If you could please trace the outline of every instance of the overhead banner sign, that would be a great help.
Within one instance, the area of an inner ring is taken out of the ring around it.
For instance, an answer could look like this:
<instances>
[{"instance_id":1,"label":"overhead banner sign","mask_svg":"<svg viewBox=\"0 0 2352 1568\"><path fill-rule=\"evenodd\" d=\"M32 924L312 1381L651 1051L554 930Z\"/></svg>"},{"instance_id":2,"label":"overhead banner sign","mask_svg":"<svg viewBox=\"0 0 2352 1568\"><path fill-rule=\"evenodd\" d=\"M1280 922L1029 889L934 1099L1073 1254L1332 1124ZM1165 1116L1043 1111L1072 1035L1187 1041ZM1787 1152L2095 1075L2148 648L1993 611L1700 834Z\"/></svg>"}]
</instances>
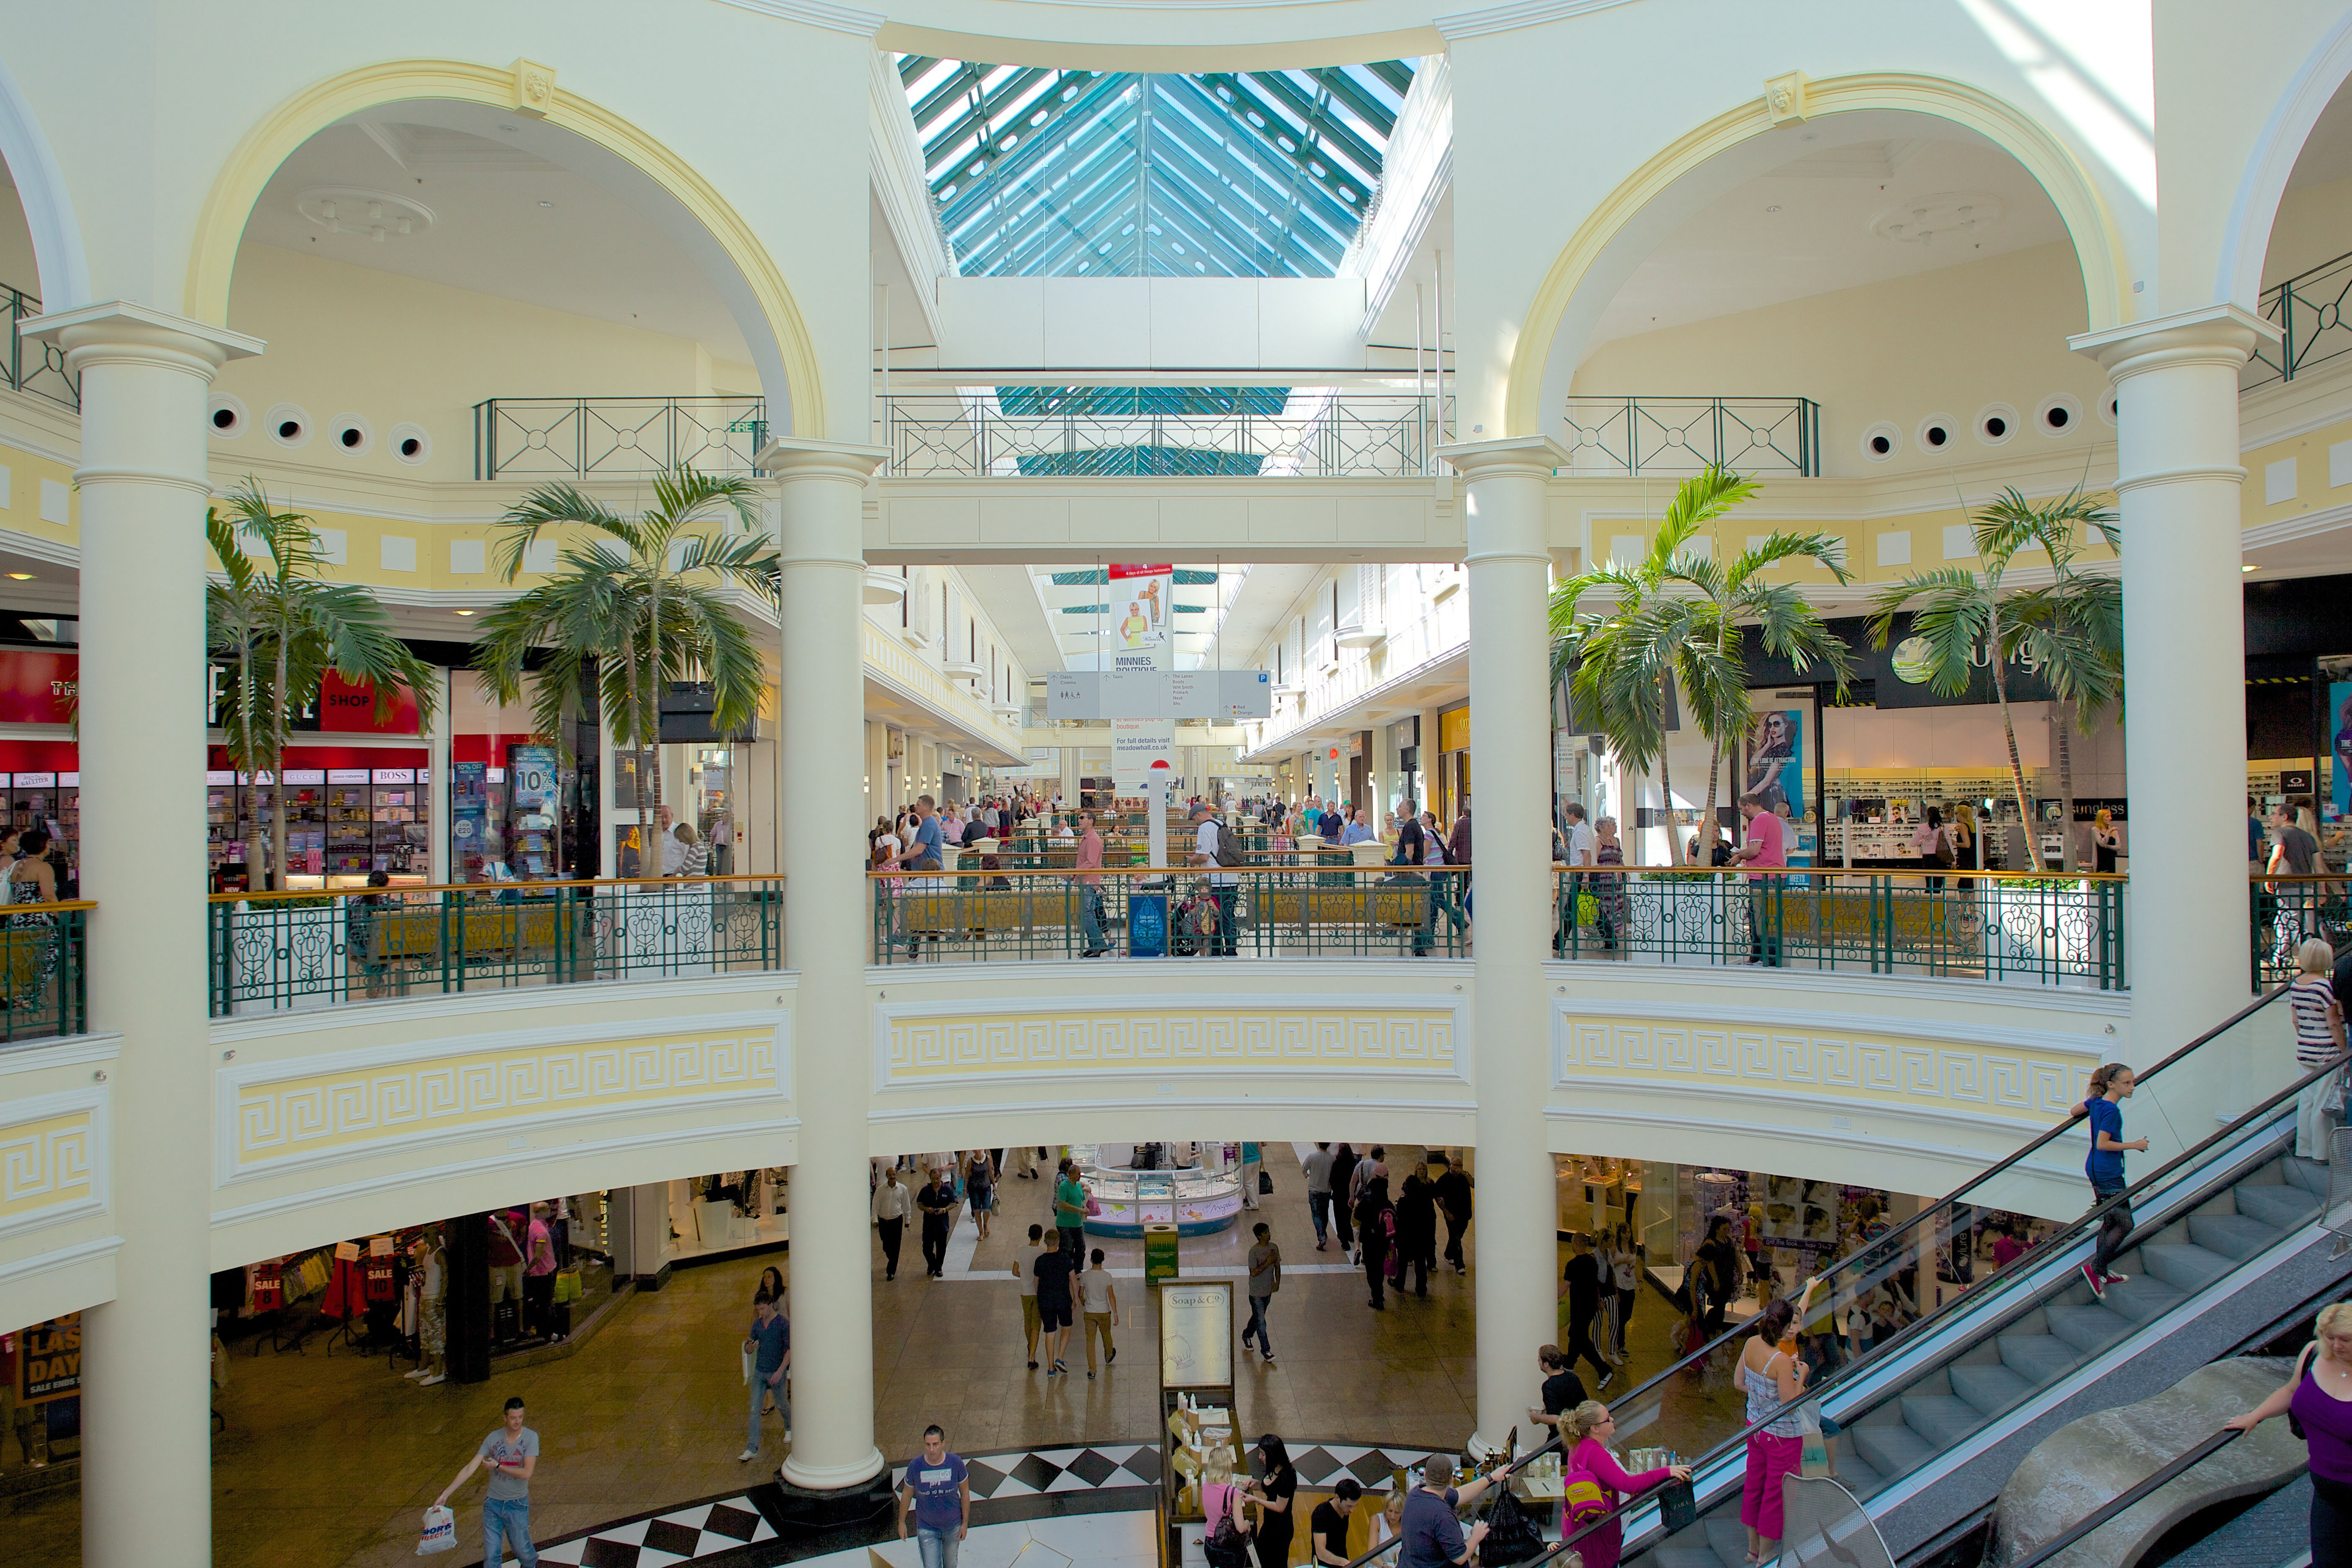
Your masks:
<instances>
[{"instance_id":1,"label":"overhead banner sign","mask_svg":"<svg viewBox=\"0 0 2352 1568\"><path fill-rule=\"evenodd\" d=\"M1271 717L1271 686L1269 672L1259 670L1133 671L1060 671L1048 679L1047 718L1056 721L1098 722L1106 720L1160 718L1205 720L1223 722Z\"/></svg>"},{"instance_id":2,"label":"overhead banner sign","mask_svg":"<svg viewBox=\"0 0 2352 1568\"><path fill-rule=\"evenodd\" d=\"M1175 777L1175 726L1172 718L1151 719L1115 719L1111 721L1111 746L1114 789L1118 795L1131 795L1144 793L1154 774L1154 763L1164 764L1159 774L1163 777Z\"/></svg>"},{"instance_id":3,"label":"overhead banner sign","mask_svg":"<svg viewBox=\"0 0 2352 1568\"><path fill-rule=\"evenodd\" d=\"M1120 670L1169 670L1172 664L1173 564L1111 564L1107 571L1110 618L1110 668Z\"/></svg>"}]
</instances>

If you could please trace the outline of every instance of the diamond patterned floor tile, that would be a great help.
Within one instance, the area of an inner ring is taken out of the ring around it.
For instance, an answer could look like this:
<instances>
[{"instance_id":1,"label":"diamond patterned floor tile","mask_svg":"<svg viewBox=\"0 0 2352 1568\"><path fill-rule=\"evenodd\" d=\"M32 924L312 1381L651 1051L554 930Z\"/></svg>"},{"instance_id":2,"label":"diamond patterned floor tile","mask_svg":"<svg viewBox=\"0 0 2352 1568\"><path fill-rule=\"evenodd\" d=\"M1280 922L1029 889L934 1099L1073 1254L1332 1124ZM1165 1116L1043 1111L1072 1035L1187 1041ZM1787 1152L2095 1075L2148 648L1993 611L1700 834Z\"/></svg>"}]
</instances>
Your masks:
<instances>
[{"instance_id":1,"label":"diamond patterned floor tile","mask_svg":"<svg viewBox=\"0 0 2352 1568\"><path fill-rule=\"evenodd\" d=\"M995 1496L1003 1484L1005 1472L991 1465L978 1461L967 1461L967 1482L973 1497L984 1500Z\"/></svg>"},{"instance_id":2,"label":"diamond patterned floor tile","mask_svg":"<svg viewBox=\"0 0 2352 1568\"><path fill-rule=\"evenodd\" d=\"M1294 1466L1301 1480L1315 1485L1320 1485L1331 1479L1343 1468L1343 1462L1326 1447L1318 1446L1307 1450L1294 1458Z\"/></svg>"},{"instance_id":3,"label":"diamond patterned floor tile","mask_svg":"<svg viewBox=\"0 0 2352 1568\"><path fill-rule=\"evenodd\" d=\"M1066 1476L1074 1476L1087 1487L1098 1487L1121 1468L1118 1461L1097 1450L1090 1448L1076 1456L1065 1468Z\"/></svg>"},{"instance_id":4,"label":"diamond patterned floor tile","mask_svg":"<svg viewBox=\"0 0 2352 1568\"><path fill-rule=\"evenodd\" d=\"M1139 1447L1121 1463L1121 1469L1144 1484L1158 1485L1163 1474L1160 1451L1154 1447Z\"/></svg>"},{"instance_id":5,"label":"diamond patterned floor tile","mask_svg":"<svg viewBox=\"0 0 2352 1568\"><path fill-rule=\"evenodd\" d=\"M702 1532L698 1528L689 1528L665 1518L650 1521L642 1544L650 1551L667 1553L682 1558L692 1557L698 1553Z\"/></svg>"},{"instance_id":6,"label":"diamond patterned floor tile","mask_svg":"<svg viewBox=\"0 0 2352 1568\"><path fill-rule=\"evenodd\" d=\"M718 1503L710 1507L701 1527L706 1533L740 1543L754 1539L754 1531L765 1521L755 1510L728 1503Z\"/></svg>"},{"instance_id":7,"label":"diamond patterned floor tile","mask_svg":"<svg viewBox=\"0 0 2352 1568\"><path fill-rule=\"evenodd\" d=\"M1008 1479L1021 1483L1033 1490L1041 1492L1046 1489L1061 1472L1061 1467L1038 1454L1033 1453L1024 1456L1008 1473Z\"/></svg>"}]
</instances>

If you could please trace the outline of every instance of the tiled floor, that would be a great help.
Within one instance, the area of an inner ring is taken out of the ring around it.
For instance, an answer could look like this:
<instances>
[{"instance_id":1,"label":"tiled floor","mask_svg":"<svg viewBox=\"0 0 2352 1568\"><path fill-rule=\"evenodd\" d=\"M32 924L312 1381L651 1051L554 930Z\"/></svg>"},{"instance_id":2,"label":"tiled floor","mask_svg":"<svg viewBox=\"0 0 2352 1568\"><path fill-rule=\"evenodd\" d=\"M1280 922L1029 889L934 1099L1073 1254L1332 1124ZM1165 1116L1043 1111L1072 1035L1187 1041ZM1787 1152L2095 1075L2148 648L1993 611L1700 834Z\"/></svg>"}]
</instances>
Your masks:
<instances>
[{"instance_id":1,"label":"tiled floor","mask_svg":"<svg viewBox=\"0 0 2352 1568\"><path fill-rule=\"evenodd\" d=\"M383 1568L411 1561L421 1513L492 1427L509 1394L524 1396L545 1448L534 1486L534 1536L550 1542L617 1521L650 1520L742 1493L761 1477L734 1459L743 1441L740 1329L759 1269L787 1253L677 1270L667 1289L625 1302L609 1325L569 1357L471 1385L419 1389L383 1361L339 1352L236 1356L221 1402L227 1429L214 1439L214 1561L223 1568L294 1563ZM877 1442L901 1464L933 1420L967 1456L1022 1450L1111 1457L1150 1440L1156 1419L1149 1298L1141 1287L1139 1242L1104 1242L1108 1263L1119 1270L1121 1360L1089 1381L1076 1335L1066 1352L1075 1373L1054 1380L1025 1369L1019 1300L1008 1270L1031 1223L1050 1217L1046 1183L1010 1180L987 1241L965 1220L957 1232L947 1279L926 1279L910 1234L898 1279L885 1284L878 1245L873 1254ZM1391 1297L1388 1311L1370 1311L1363 1279L1332 1250L1318 1255L1297 1171L1278 1164L1263 1210L1290 1263L1272 1315L1278 1365L1246 1358L1236 1399L1244 1431L1286 1434L1297 1457L1335 1443L1456 1446L1472 1426L1475 1378L1470 1279L1446 1270L1431 1280L1429 1300ZM67 1564L79 1560L79 1495L47 1495L5 1522L13 1557ZM1636 1314L1626 1385L1664 1363L1668 1307L1646 1294ZM1247 1226L1183 1244L1187 1271L1241 1266ZM462 1497L458 1550L439 1560L452 1568L478 1560L479 1479ZM1704 1419L1725 1395L1698 1386L1675 1394L1675 1408ZM772 1422L766 1475L782 1457Z\"/></svg>"}]
</instances>

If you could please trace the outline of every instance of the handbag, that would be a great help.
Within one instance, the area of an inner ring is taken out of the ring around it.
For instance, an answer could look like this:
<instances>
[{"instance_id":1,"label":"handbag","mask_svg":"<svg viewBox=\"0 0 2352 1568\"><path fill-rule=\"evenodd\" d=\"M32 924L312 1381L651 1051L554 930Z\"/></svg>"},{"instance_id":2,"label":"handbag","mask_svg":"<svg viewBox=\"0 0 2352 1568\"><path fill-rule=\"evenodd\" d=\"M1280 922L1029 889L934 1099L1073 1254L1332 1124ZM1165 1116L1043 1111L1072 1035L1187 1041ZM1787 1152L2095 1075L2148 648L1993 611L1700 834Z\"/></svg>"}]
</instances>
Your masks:
<instances>
[{"instance_id":1,"label":"handbag","mask_svg":"<svg viewBox=\"0 0 2352 1568\"><path fill-rule=\"evenodd\" d=\"M1204 1512L1213 1512L1217 1516L1202 1542L1203 1555L1209 1568L1251 1568L1247 1543L1235 1521L1234 1489L1230 1486L1218 1487L1223 1498L1212 1502L1210 1487L1202 1487Z\"/></svg>"},{"instance_id":2,"label":"handbag","mask_svg":"<svg viewBox=\"0 0 2352 1568\"><path fill-rule=\"evenodd\" d=\"M1083 1212L1086 1217L1098 1217L1102 1212L1098 1201L1090 1194L1086 1200Z\"/></svg>"},{"instance_id":3,"label":"handbag","mask_svg":"<svg viewBox=\"0 0 2352 1568\"><path fill-rule=\"evenodd\" d=\"M1479 1548L1479 1561L1482 1565L1514 1564L1523 1563L1541 1552L1548 1546L1538 1521L1506 1486L1497 1494L1487 1519L1487 1532Z\"/></svg>"},{"instance_id":4,"label":"handbag","mask_svg":"<svg viewBox=\"0 0 2352 1568\"><path fill-rule=\"evenodd\" d=\"M1670 1479L1660 1488L1657 1493L1662 1529L1669 1535L1693 1527L1698 1521L1693 1483L1685 1479Z\"/></svg>"},{"instance_id":5,"label":"handbag","mask_svg":"<svg viewBox=\"0 0 2352 1568\"><path fill-rule=\"evenodd\" d=\"M1597 925L1599 919L1599 902L1595 894L1582 893L1578 897L1577 909L1577 921L1580 926Z\"/></svg>"}]
</instances>

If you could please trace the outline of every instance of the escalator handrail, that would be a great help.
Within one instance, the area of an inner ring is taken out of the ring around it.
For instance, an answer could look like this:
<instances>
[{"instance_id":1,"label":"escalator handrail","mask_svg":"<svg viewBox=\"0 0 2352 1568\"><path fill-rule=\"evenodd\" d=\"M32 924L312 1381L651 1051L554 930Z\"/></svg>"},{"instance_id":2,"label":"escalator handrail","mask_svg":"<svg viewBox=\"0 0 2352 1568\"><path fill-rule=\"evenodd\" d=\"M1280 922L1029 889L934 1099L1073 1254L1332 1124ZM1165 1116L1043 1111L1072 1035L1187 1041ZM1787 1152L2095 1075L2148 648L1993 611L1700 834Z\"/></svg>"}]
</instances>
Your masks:
<instances>
[{"instance_id":1,"label":"escalator handrail","mask_svg":"<svg viewBox=\"0 0 2352 1568\"><path fill-rule=\"evenodd\" d=\"M1816 1277L1832 1281L1842 1271L1874 1253L1890 1258L1899 1253L1904 1234L1956 1205L1966 1194L2022 1161L2025 1157L2068 1133L2087 1117L2073 1116L1970 1179L1969 1183L1849 1255L1824 1265ZM1751 1331L1748 1323L1734 1326L1619 1396L1622 1404L1664 1384L1667 1379L1710 1356L1717 1349ZM2151 1067L2145 1075L2134 1075L2143 1082L2230 1030L2286 993L2283 986L2264 995ZM1990 1284L2004 1271L1998 1269L1979 1283ZM1922 1314L1903 1334L1935 1314ZM2142 1181L2153 1181L2165 1173L2161 1170ZM1969 1292L1945 1305L1957 1305ZM2094 1215L2105 1212L2104 1205Z\"/></svg>"},{"instance_id":2,"label":"escalator handrail","mask_svg":"<svg viewBox=\"0 0 2352 1568\"><path fill-rule=\"evenodd\" d=\"M2224 1427L2131 1488L2105 1502L2011 1568L2038 1568L2109 1521L2243 1435L2237 1430Z\"/></svg>"},{"instance_id":3,"label":"escalator handrail","mask_svg":"<svg viewBox=\"0 0 2352 1568\"><path fill-rule=\"evenodd\" d=\"M2113 1206L2126 1204L2259 1119L2273 1111L2346 1064L2341 1057L2307 1074L2114 1197L2098 1205L2067 1229L2053 1234L2028 1255L2046 1263L2095 1227ZM1820 1384L1806 1386L1798 1403L1816 1403L1862 1373L1887 1364L1880 1353L1922 1339L1924 1327L1948 1311L1964 1305L1974 1307L1986 1300L1970 1289L1930 1313L1922 1314L1883 1345L1835 1370ZM1683 1461L1695 1471L1725 1458L1754 1434L1788 1416L1793 1407L1784 1405L1698 1455ZM1575 1540L1634 1507L1644 1494L1635 1494L1593 1521ZM1685 1363L1679 1363L1632 1390L1625 1398L1650 1388ZM1752 1331L1752 1324L1743 1324L1707 1347ZM1548 1558L1538 1557L1521 1568L1534 1568ZM2021 1274L2008 1276L2012 1284Z\"/></svg>"},{"instance_id":4,"label":"escalator handrail","mask_svg":"<svg viewBox=\"0 0 2352 1568\"><path fill-rule=\"evenodd\" d=\"M1548 1453L1560 1449L1561 1438L1556 1434L1551 1439L1525 1456L1511 1460L1489 1479L1493 1481L1507 1486L1510 1472ZM1401 1535L1376 1545L1361 1555L1347 1563L1344 1568L1366 1568L1377 1559L1402 1547L1402 1541Z\"/></svg>"}]
</instances>

